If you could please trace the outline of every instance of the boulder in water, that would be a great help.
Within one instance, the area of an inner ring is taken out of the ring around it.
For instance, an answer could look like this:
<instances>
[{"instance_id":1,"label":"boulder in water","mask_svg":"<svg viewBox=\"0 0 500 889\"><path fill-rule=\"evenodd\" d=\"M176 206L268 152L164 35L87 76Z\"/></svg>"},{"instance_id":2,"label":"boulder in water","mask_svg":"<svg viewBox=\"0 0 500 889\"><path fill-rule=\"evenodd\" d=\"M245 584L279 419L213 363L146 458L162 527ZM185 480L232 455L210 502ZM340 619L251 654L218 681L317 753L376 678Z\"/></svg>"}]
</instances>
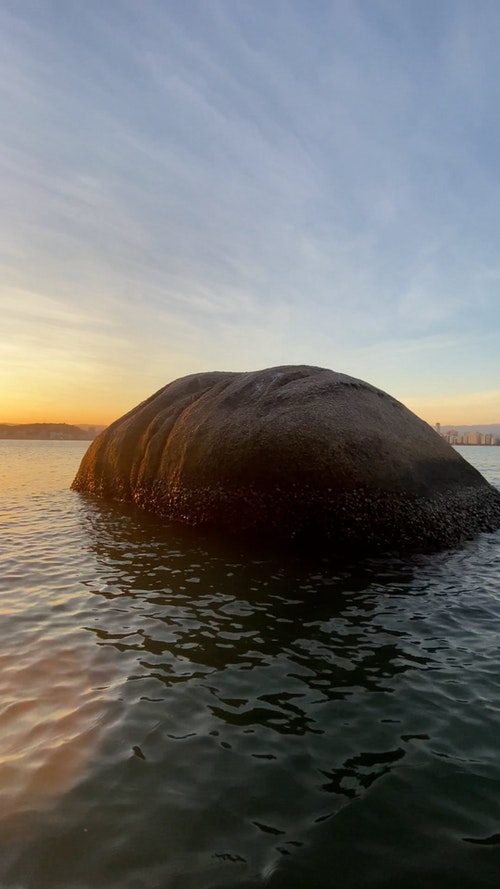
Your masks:
<instances>
[{"instance_id":1,"label":"boulder in water","mask_svg":"<svg viewBox=\"0 0 500 889\"><path fill-rule=\"evenodd\" d=\"M192 375L173 381L104 430L88 448L72 486L75 490L111 499L130 502L170 520L217 531L222 535L321 544L336 550L355 547L356 551L429 549L453 545L474 534L500 526L500 494L434 430L388 394L363 381L329 370L308 366L282 366L254 372L211 372Z\"/></svg>"}]
</instances>

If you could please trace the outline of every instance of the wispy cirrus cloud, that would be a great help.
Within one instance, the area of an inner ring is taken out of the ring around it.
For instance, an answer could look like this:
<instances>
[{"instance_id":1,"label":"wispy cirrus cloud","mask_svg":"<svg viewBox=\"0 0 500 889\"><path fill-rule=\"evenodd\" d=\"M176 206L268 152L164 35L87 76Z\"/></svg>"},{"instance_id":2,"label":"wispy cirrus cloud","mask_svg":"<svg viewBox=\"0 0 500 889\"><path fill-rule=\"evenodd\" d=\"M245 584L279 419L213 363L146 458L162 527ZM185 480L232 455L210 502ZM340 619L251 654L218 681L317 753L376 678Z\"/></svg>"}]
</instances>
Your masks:
<instances>
[{"instance_id":1,"label":"wispy cirrus cloud","mask_svg":"<svg viewBox=\"0 0 500 889\"><path fill-rule=\"evenodd\" d=\"M332 366L412 392L453 367L457 387L464 386L466 365L488 378L497 359L486 333L498 330L500 319L496 257L498 218L496 93L500 67L494 36L500 26L500 12L489 4L474 12L468 3L328 4L227 2L176 4L121 2L119 7L91 0L82 6L63 5L56 15L50 4L6 3L0 11L0 108L4 125L0 156L0 199L5 210L0 222L0 262L7 318L2 337L27 343L42 367L50 364L44 344L59 340L62 355L76 317L83 335L73 338L81 366L90 361L102 372L122 366L120 386L154 388L180 372L220 366L246 367L300 361ZM38 294L38 311L18 313L8 297L13 287L23 294ZM470 353L461 366L457 341Z\"/></svg>"}]
</instances>

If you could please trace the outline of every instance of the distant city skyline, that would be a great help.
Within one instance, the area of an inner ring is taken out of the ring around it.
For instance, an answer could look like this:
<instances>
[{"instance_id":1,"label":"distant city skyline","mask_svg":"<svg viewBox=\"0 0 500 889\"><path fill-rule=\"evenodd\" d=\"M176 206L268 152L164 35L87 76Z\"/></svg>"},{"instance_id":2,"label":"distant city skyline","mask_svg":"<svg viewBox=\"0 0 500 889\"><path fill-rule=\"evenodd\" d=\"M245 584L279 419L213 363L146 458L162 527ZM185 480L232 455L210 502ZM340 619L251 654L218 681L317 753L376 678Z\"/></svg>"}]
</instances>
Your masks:
<instances>
[{"instance_id":1,"label":"distant city skyline","mask_svg":"<svg viewBox=\"0 0 500 889\"><path fill-rule=\"evenodd\" d=\"M313 364L362 378L392 395L433 426L500 422L500 184L498 180L500 63L500 4L467 0L334 0L330 2L221 0L163 4L160 0L70 3L5 0L0 6L1 138L0 149L0 421L108 424L173 379L206 370L250 370L283 364Z\"/></svg>"},{"instance_id":2,"label":"distant city skyline","mask_svg":"<svg viewBox=\"0 0 500 889\"><path fill-rule=\"evenodd\" d=\"M453 427L447 426L441 427L441 424L437 423L435 428L439 435L445 439L450 445L500 445L500 424L482 425L478 424L477 428L466 426L459 426Z\"/></svg>"}]
</instances>

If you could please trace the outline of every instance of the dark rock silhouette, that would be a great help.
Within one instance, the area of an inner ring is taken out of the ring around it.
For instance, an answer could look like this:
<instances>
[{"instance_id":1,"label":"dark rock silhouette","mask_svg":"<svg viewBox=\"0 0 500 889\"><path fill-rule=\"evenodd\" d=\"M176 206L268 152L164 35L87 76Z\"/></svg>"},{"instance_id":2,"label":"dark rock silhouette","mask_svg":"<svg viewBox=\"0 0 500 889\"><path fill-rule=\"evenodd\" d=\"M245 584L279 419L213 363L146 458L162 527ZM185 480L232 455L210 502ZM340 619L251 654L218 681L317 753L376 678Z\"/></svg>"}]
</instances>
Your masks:
<instances>
[{"instance_id":1,"label":"dark rock silhouette","mask_svg":"<svg viewBox=\"0 0 500 889\"><path fill-rule=\"evenodd\" d=\"M360 380L317 367L287 366L246 373L215 372L192 375L173 381L107 428L89 447L72 486L75 490L132 503L168 519L242 537L264 536L271 540L321 544L333 549L355 548L359 551L425 549L454 545L469 536L500 526L500 493L427 425L389 395Z\"/></svg>"}]
</instances>

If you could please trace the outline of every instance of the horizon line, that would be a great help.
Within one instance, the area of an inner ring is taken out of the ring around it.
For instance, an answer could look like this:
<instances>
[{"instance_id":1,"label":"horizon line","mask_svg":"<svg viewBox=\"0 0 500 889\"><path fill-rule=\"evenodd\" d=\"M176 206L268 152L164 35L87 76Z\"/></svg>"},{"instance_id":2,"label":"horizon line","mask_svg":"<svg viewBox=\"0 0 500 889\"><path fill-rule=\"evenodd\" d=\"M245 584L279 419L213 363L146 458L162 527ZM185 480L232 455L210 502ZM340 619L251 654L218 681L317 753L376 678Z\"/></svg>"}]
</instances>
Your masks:
<instances>
[{"instance_id":1,"label":"horizon line","mask_svg":"<svg viewBox=\"0 0 500 889\"><path fill-rule=\"evenodd\" d=\"M116 420L112 420L105 423L101 422L90 422L86 421L80 422L69 422L66 420L52 420L12 421L1 420L0 426L23 426L46 425L64 425L78 427L100 427L105 428ZM457 426L474 428L482 426L500 426L500 420L491 422L468 423L458 422L445 422L437 421L433 423L426 420L422 417L418 417L434 429L438 426L442 429L448 427L452 428ZM420 416L416 413L415 416Z\"/></svg>"}]
</instances>

